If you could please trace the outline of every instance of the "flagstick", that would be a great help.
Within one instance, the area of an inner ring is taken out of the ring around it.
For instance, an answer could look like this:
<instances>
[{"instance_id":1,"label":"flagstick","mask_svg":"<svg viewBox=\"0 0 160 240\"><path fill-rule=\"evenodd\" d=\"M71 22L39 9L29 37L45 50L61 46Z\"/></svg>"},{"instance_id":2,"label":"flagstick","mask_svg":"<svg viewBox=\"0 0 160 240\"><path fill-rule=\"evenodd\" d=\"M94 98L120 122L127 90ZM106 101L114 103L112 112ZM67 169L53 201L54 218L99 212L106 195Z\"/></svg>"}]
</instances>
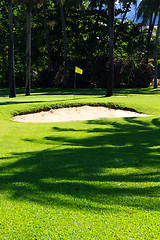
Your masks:
<instances>
[{"instance_id":1,"label":"flagstick","mask_svg":"<svg viewBox=\"0 0 160 240\"><path fill-rule=\"evenodd\" d=\"M76 73L75 71L74 82L74 95L75 97L76 84Z\"/></svg>"}]
</instances>

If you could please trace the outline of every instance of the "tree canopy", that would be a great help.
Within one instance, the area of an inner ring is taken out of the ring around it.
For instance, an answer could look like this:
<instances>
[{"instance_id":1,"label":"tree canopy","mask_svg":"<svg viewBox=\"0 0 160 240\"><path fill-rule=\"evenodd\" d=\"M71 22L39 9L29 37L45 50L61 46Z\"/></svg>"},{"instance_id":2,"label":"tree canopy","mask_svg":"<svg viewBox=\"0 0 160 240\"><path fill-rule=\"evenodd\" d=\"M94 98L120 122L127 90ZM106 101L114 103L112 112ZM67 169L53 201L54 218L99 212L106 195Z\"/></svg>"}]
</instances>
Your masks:
<instances>
[{"instance_id":1,"label":"tree canopy","mask_svg":"<svg viewBox=\"0 0 160 240\"><path fill-rule=\"evenodd\" d=\"M30 0L19 1L14 0L12 5L13 15L14 55L15 53L14 63L15 79L17 87L25 86L26 66L26 5L32 5L32 34L31 38L32 42L31 82L33 87L62 87L64 78L64 53L67 57L66 73L67 83L66 87L73 87L75 65L85 70L83 76L77 78L77 87L106 87L109 80L109 61L110 31L109 24L111 20L109 18L109 6L107 0L91 1L75 1L71 0L61 1L54 1L50 0L46 1ZM156 1L152 12L150 5L146 5L146 0L141 1L138 10L138 16L143 18L143 25L126 19L126 14L130 9L131 4L137 4L135 0L129 1L121 0L119 7L114 10L114 37L113 41L114 50L113 54L114 74L114 87L147 87L153 77L153 71L151 62L146 62L146 55L148 51L148 59L155 58L155 35L153 35L155 22L153 22L159 8L158 1ZM8 24L8 10L6 1L0 1L0 47L0 87L8 86L9 82L8 69L9 65L8 58L8 41L9 37ZM64 36L64 28L60 9L59 5L63 6L66 36L66 44ZM143 26L148 24L152 17L152 23L149 30ZM148 76L148 81L145 81L143 76ZM44 2L45 4L45 15L44 12ZM48 68L49 64L53 65ZM157 48L159 51L159 43ZM121 13L122 18L119 17Z\"/></svg>"}]
</instances>

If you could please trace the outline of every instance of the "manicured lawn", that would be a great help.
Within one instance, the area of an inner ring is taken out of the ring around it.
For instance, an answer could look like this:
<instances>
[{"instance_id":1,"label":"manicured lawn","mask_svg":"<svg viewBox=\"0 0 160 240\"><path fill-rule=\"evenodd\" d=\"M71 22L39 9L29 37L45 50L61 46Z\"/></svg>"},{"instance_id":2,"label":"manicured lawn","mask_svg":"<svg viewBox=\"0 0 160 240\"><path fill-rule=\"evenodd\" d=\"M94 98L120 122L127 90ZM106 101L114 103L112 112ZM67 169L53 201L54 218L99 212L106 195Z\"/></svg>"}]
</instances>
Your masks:
<instances>
[{"instance_id":1,"label":"manicured lawn","mask_svg":"<svg viewBox=\"0 0 160 240\"><path fill-rule=\"evenodd\" d=\"M156 240L160 239L160 153L160 88L156 90L150 89L128 90L116 90L114 96L109 98L104 97L105 90L77 90L78 95L73 96L70 88L64 91L57 89L40 89L33 91L31 96L25 97L19 88L17 98L9 99L7 90L0 89L0 239L15 240L37 240L45 239L57 240L61 239L68 240L74 239L78 240L131 239ZM154 115L149 117L134 118L104 119L100 120L57 123L20 123L10 120L11 116L20 113L33 112L54 107L81 105L102 105L132 109L144 113Z\"/></svg>"}]
</instances>

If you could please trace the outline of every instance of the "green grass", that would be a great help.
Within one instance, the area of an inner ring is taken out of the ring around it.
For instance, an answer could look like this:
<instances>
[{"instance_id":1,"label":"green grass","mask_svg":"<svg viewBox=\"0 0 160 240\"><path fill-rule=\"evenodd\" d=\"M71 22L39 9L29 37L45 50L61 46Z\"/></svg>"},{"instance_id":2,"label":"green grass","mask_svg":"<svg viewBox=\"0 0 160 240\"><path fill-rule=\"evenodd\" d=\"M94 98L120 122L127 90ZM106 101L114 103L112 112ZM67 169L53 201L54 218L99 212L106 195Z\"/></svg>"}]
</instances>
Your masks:
<instances>
[{"instance_id":1,"label":"green grass","mask_svg":"<svg viewBox=\"0 0 160 240\"><path fill-rule=\"evenodd\" d=\"M160 225L159 221L160 199L159 183L160 179L160 95L158 90L130 89L116 90L114 96L109 98L104 97L105 90L77 90L77 95L73 97L71 89L62 90L56 89L37 89L28 97L23 96L23 90L19 89L17 97L13 99L7 98L8 90L4 89L0 90L0 201L0 239L14 240L59 239L101 240L108 239L152 239L156 240L160 239ZM99 120L57 123L20 123L11 121L11 116L28 112L36 112L42 109L49 109L53 107L80 105L101 105L131 109L144 113L154 115L149 117L135 118L103 119Z\"/></svg>"}]
</instances>

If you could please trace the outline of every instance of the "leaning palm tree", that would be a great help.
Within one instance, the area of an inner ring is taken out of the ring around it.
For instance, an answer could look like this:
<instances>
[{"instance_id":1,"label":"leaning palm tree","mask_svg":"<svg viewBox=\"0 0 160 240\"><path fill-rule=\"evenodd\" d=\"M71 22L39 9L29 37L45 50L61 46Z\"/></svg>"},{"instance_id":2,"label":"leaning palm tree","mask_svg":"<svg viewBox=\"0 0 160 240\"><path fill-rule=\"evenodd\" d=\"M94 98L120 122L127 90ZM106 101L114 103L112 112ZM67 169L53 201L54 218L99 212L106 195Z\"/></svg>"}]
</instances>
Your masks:
<instances>
[{"instance_id":1,"label":"leaning palm tree","mask_svg":"<svg viewBox=\"0 0 160 240\"><path fill-rule=\"evenodd\" d=\"M124 22L126 18L127 14L129 11L132 4L134 4L136 7L137 3L137 0L119 0L120 3L125 10L124 9L124 13L120 24L121 26Z\"/></svg>"},{"instance_id":2,"label":"leaning palm tree","mask_svg":"<svg viewBox=\"0 0 160 240\"><path fill-rule=\"evenodd\" d=\"M8 0L8 8L9 24L9 97L16 97L15 79L14 64L14 45L13 28L13 21L12 4L12 0Z\"/></svg>"},{"instance_id":3,"label":"leaning palm tree","mask_svg":"<svg viewBox=\"0 0 160 240\"><path fill-rule=\"evenodd\" d=\"M119 0L120 6L120 8L124 10L124 13L123 13L121 21L116 32L114 40L114 42L115 44L120 33L119 31L124 23L126 19L127 14L130 10L130 9L133 4L136 8L137 6L137 0ZM136 14L135 15L136 17Z\"/></svg>"}]
</instances>

